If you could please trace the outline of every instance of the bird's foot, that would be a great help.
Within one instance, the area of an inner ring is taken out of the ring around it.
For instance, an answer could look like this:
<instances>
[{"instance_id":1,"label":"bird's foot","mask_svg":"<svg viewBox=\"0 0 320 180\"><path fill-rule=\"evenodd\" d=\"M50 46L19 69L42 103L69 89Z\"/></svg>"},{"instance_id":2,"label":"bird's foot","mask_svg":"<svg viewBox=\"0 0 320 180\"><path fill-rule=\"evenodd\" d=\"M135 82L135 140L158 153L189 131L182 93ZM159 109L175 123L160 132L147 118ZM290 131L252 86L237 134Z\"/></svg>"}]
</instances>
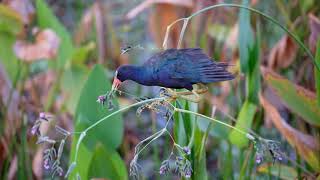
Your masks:
<instances>
[{"instance_id":1,"label":"bird's foot","mask_svg":"<svg viewBox=\"0 0 320 180\"><path fill-rule=\"evenodd\" d=\"M195 88L191 91L183 91L177 92L169 88L162 88L160 91L160 97L168 97L168 101L171 102L175 101L178 98L185 99L185 100L193 102L198 103L201 101L201 96L199 95L206 93L208 90L207 86L206 86L202 84L197 84L197 87Z\"/></svg>"}]
</instances>

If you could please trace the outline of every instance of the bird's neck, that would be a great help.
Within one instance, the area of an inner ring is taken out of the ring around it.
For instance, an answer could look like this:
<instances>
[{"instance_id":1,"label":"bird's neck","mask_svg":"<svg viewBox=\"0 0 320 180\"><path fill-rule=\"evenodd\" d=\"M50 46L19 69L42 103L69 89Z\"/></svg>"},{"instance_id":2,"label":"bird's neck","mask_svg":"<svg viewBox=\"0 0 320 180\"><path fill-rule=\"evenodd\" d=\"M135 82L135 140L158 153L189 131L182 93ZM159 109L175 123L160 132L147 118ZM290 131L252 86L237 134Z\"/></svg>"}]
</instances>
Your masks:
<instances>
[{"instance_id":1,"label":"bird's neck","mask_svg":"<svg viewBox=\"0 0 320 180\"><path fill-rule=\"evenodd\" d=\"M131 66L130 71L131 72L127 75L129 76L128 79L132 80L140 84L144 85L148 85L148 83L152 81L152 74L149 73L148 69L145 68L141 66Z\"/></svg>"}]
</instances>

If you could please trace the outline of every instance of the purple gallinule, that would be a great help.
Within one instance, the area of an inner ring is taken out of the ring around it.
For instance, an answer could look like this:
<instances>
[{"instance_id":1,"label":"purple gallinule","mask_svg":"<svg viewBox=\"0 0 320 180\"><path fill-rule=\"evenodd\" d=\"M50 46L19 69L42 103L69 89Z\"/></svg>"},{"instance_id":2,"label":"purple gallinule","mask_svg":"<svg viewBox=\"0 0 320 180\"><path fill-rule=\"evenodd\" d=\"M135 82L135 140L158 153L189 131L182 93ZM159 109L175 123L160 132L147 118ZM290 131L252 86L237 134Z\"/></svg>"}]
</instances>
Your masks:
<instances>
[{"instance_id":1,"label":"purple gallinule","mask_svg":"<svg viewBox=\"0 0 320 180\"><path fill-rule=\"evenodd\" d=\"M146 86L159 86L167 88L180 89L184 88L190 91L181 92L169 91L175 97L181 96L180 97L197 102L199 101L199 94L204 92L208 89L202 84L206 84L214 82L226 81L234 79L234 75L227 71L228 63L221 63L212 61L210 57L203 53L202 49L198 48L188 48L186 49L170 49L157 53L150 58L141 66L129 65L122 65L117 69L113 83L113 89L117 89L121 83L127 80L131 80ZM194 94L198 99L193 99L186 97L188 95ZM194 84L198 84L202 88L196 89L192 88Z\"/></svg>"}]
</instances>

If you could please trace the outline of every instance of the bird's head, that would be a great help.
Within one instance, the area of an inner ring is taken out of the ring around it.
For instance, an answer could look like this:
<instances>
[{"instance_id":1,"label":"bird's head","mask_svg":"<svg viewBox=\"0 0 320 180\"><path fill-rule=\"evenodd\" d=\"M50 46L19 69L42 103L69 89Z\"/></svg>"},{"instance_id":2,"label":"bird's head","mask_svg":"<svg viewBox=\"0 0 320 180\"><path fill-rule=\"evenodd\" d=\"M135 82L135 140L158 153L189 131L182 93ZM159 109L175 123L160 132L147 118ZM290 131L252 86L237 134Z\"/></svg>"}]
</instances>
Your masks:
<instances>
[{"instance_id":1,"label":"bird's head","mask_svg":"<svg viewBox=\"0 0 320 180\"><path fill-rule=\"evenodd\" d=\"M121 66L116 70L113 82L112 89L113 90L117 90L121 84L123 82L125 82L123 81L130 79L128 78L128 74L130 71L130 66L128 65L123 65Z\"/></svg>"}]
</instances>

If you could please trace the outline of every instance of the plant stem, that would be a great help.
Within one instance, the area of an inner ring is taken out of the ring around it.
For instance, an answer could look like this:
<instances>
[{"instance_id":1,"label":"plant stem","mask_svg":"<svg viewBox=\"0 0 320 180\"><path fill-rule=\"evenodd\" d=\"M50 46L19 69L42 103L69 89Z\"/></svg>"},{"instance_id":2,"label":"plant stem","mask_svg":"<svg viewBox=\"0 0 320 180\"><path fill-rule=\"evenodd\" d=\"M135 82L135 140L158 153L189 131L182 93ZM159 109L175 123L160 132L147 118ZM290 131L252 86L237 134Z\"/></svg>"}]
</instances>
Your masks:
<instances>
[{"instance_id":1,"label":"plant stem","mask_svg":"<svg viewBox=\"0 0 320 180\"><path fill-rule=\"evenodd\" d=\"M155 98L149 99L135 103L128 106L122 108L104 117L93 124L83 131L86 132L93 128L105 120L121 112L131 108L137 106L150 102L157 101L165 100L165 97L161 97L159 98Z\"/></svg>"},{"instance_id":2,"label":"plant stem","mask_svg":"<svg viewBox=\"0 0 320 180\"><path fill-rule=\"evenodd\" d=\"M239 129L234 127L234 126L228 124L213 118L211 118L207 116L191 111L177 108L175 108L175 111L179 112L192 114L197 116L202 117L211 121L216 122L230 128L235 130L247 137L250 140L255 140L251 138L248 137L253 137L252 135L243 131Z\"/></svg>"}]
</instances>

